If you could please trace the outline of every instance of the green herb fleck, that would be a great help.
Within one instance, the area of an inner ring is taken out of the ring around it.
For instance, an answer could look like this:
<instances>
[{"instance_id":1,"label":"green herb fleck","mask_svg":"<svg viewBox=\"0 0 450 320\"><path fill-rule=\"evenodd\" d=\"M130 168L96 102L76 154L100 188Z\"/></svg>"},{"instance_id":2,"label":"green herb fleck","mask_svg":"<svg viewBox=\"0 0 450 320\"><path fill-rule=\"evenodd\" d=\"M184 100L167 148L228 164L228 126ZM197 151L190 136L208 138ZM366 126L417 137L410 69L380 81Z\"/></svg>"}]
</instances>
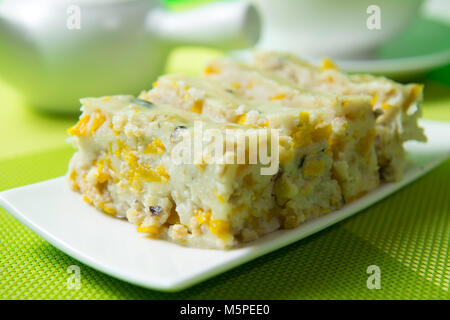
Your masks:
<instances>
[{"instance_id":1,"label":"green herb fleck","mask_svg":"<svg viewBox=\"0 0 450 320\"><path fill-rule=\"evenodd\" d=\"M162 207L158 205L156 206L149 206L150 211L152 216L156 216L160 214L162 211Z\"/></svg>"},{"instance_id":2,"label":"green herb fleck","mask_svg":"<svg viewBox=\"0 0 450 320\"><path fill-rule=\"evenodd\" d=\"M299 169L302 168L305 160L306 156L303 156L300 160L298 167Z\"/></svg>"},{"instance_id":3,"label":"green herb fleck","mask_svg":"<svg viewBox=\"0 0 450 320\"><path fill-rule=\"evenodd\" d=\"M151 108L153 105L154 104L150 102L142 99L134 98L130 101L134 104L148 108Z\"/></svg>"}]
</instances>

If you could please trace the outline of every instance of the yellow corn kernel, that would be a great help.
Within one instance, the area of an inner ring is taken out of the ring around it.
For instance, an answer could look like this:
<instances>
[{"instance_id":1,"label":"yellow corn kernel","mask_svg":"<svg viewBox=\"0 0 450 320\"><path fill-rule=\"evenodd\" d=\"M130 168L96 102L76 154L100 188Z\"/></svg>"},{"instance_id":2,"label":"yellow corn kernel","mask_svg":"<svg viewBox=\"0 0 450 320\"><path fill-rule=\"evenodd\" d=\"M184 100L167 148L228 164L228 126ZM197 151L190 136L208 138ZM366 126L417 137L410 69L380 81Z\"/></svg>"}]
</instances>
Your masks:
<instances>
[{"instance_id":1,"label":"yellow corn kernel","mask_svg":"<svg viewBox=\"0 0 450 320\"><path fill-rule=\"evenodd\" d=\"M137 232L142 233L148 233L155 234L155 235L159 234L160 230L160 228L158 226L154 225L150 226L143 226L137 227Z\"/></svg>"},{"instance_id":2,"label":"yellow corn kernel","mask_svg":"<svg viewBox=\"0 0 450 320\"><path fill-rule=\"evenodd\" d=\"M265 122L258 124L258 126L263 127L269 127L269 121L265 121Z\"/></svg>"},{"instance_id":3,"label":"yellow corn kernel","mask_svg":"<svg viewBox=\"0 0 450 320\"><path fill-rule=\"evenodd\" d=\"M391 106L393 105L386 103L382 103L381 107L383 110L387 110L393 107Z\"/></svg>"},{"instance_id":4,"label":"yellow corn kernel","mask_svg":"<svg viewBox=\"0 0 450 320\"><path fill-rule=\"evenodd\" d=\"M226 238L231 235L230 234L230 226L228 222L223 220L216 219L212 220L211 220L209 224L211 233L212 233L218 236L218 237L222 239Z\"/></svg>"},{"instance_id":5,"label":"yellow corn kernel","mask_svg":"<svg viewBox=\"0 0 450 320\"><path fill-rule=\"evenodd\" d=\"M310 128L306 127L301 127L296 130L292 136L295 148L301 148L306 146L312 143L311 131Z\"/></svg>"},{"instance_id":6,"label":"yellow corn kernel","mask_svg":"<svg viewBox=\"0 0 450 320\"><path fill-rule=\"evenodd\" d=\"M153 82L152 86L155 87L159 86L158 85L158 82L156 81L154 82Z\"/></svg>"},{"instance_id":7,"label":"yellow corn kernel","mask_svg":"<svg viewBox=\"0 0 450 320\"><path fill-rule=\"evenodd\" d=\"M417 96L421 93L424 87L424 85L422 84L418 84L416 85L412 88L412 92Z\"/></svg>"},{"instance_id":8,"label":"yellow corn kernel","mask_svg":"<svg viewBox=\"0 0 450 320\"><path fill-rule=\"evenodd\" d=\"M371 101L371 105L374 106L376 105L378 98L376 94L375 93L372 97Z\"/></svg>"},{"instance_id":9,"label":"yellow corn kernel","mask_svg":"<svg viewBox=\"0 0 450 320\"><path fill-rule=\"evenodd\" d=\"M111 215L115 215L116 211L113 207L107 206L106 205L104 202L100 202L98 206L101 209L105 212Z\"/></svg>"},{"instance_id":10,"label":"yellow corn kernel","mask_svg":"<svg viewBox=\"0 0 450 320\"><path fill-rule=\"evenodd\" d=\"M86 134L90 118L90 115L83 115L85 116L81 117L77 124L67 130L67 132L71 135L75 135L82 136Z\"/></svg>"},{"instance_id":11,"label":"yellow corn kernel","mask_svg":"<svg viewBox=\"0 0 450 320\"><path fill-rule=\"evenodd\" d=\"M129 175L132 179L133 180L138 178L142 178L144 180L148 182L162 182L163 179L159 173L155 170L151 168L148 164L143 163L137 168L132 168L130 171Z\"/></svg>"},{"instance_id":12,"label":"yellow corn kernel","mask_svg":"<svg viewBox=\"0 0 450 320\"><path fill-rule=\"evenodd\" d=\"M200 114L202 113L203 105L204 104L203 100L196 100L194 103L193 108L192 106L191 112L197 113Z\"/></svg>"},{"instance_id":13,"label":"yellow corn kernel","mask_svg":"<svg viewBox=\"0 0 450 320\"><path fill-rule=\"evenodd\" d=\"M110 177L111 176L107 173L100 171L99 171L95 174L94 174L97 178L98 182L103 183L107 181Z\"/></svg>"},{"instance_id":14,"label":"yellow corn kernel","mask_svg":"<svg viewBox=\"0 0 450 320\"><path fill-rule=\"evenodd\" d=\"M69 174L69 178L72 182L72 187L75 191L79 191L79 187L76 181L76 179L77 175L78 175L76 171L75 170L73 171Z\"/></svg>"},{"instance_id":15,"label":"yellow corn kernel","mask_svg":"<svg viewBox=\"0 0 450 320\"><path fill-rule=\"evenodd\" d=\"M132 169L136 169L138 166L138 160L137 156L130 151L126 150L124 153L123 158L129 165Z\"/></svg>"},{"instance_id":16,"label":"yellow corn kernel","mask_svg":"<svg viewBox=\"0 0 450 320\"><path fill-rule=\"evenodd\" d=\"M117 142L117 147L116 152L118 149L121 153L122 150L128 150L127 146L126 145L121 139L117 139L116 144Z\"/></svg>"},{"instance_id":17,"label":"yellow corn kernel","mask_svg":"<svg viewBox=\"0 0 450 320\"><path fill-rule=\"evenodd\" d=\"M112 122L109 123L109 128L110 128L114 135L116 135L116 136L120 134L120 130L115 130L113 126Z\"/></svg>"},{"instance_id":18,"label":"yellow corn kernel","mask_svg":"<svg viewBox=\"0 0 450 320\"><path fill-rule=\"evenodd\" d=\"M92 204L92 200L88 197L85 195L83 195L83 199L86 203L91 204Z\"/></svg>"},{"instance_id":19,"label":"yellow corn kernel","mask_svg":"<svg viewBox=\"0 0 450 320\"><path fill-rule=\"evenodd\" d=\"M333 69L338 69L337 65L330 59L328 58L323 58L321 64L321 68L322 70Z\"/></svg>"},{"instance_id":20,"label":"yellow corn kernel","mask_svg":"<svg viewBox=\"0 0 450 320\"><path fill-rule=\"evenodd\" d=\"M325 164L323 160L319 160L315 161L310 161L305 164L303 170L303 175L306 177L317 177L321 175L324 170L325 166Z\"/></svg>"},{"instance_id":21,"label":"yellow corn kernel","mask_svg":"<svg viewBox=\"0 0 450 320\"><path fill-rule=\"evenodd\" d=\"M161 140L157 138L152 141L152 145L153 145L157 148L163 152L165 151L165 147Z\"/></svg>"},{"instance_id":22,"label":"yellow corn kernel","mask_svg":"<svg viewBox=\"0 0 450 320\"><path fill-rule=\"evenodd\" d=\"M247 85L246 88L249 89L253 88L254 85L253 82L250 81Z\"/></svg>"},{"instance_id":23,"label":"yellow corn kernel","mask_svg":"<svg viewBox=\"0 0 450 320\"><path fill-rule=\"evenodd\" d=\"M102 114L100 110L97 110L92 121L90 132L91 134L97 130L106 120L106 117Z\"/></svg>"},{"instance_id":24,"label":"yellow corn kernel","mask_svg":"<svg viewBox=\"0 0 450 320\"><path fill-rule=\"evenodd\" d=\"M234 87L236 89L240 89L241 87L241 85L239 83L233 82L232 81L231 86Z\"/></svg>"},{"instance_id":25,"label":"yellow corn kernel","mask_svg":"<svg viewBox=\"0 0 450 320\"><path fill-rule=\"evenodd\" d=\"M219 74L221 72L220 68L215 67L211 65L209 65L204 69L204 73L208 75L211 74Z\"/></svg>"},{"instance_id":26,"label":"yellow corn kernel","mask_svg":"<svg viewBox=\"0 0 450 320\"><path fill-rule=\"evenodd\" d=\"M157 154L162 155L166 149L164 145L160 139L158 138L154 139L153 139L152 143L147 145L147 146L143 151L144 154Z\"/></svg>"},{"instance_id":27,"label":"yellow corn kernel","mask_svg":"<svg viewBox=\"0 0 450 320\"><path fill-rule=\"evenodd\" d=\"M222 195L217 193L215 191L213 192L216 197L219 201L220 203L224 203L225 201L225 200Z\"/></svg>"},{"instance_id":28,"label":"yellow corn kernel","mask_svg":"<svg viewBox=\"0 0 450 320\"><path fill-rule=\"evenodd\" d=\"M142 191L142 180L138 178L141 176L138 176L134 179L133 180L131 184L130 184L132 189L133 189L139 192Z\"/></svg>"},{"instance_id":29,"label":"yellow corn kernel","mask_svg":"<svg viewBox=\"0 0 450 320\"><path fill-rule=\"evenodd\" d=\"M301 125L305 125L309 123L310 119L310 114L306 112L300 112L299 117L299 124Z\"/></svg>"},{"instance_id":30,"label":"yellow corn kernel","mask_svg":"<svg viewBox=\"0 0 450 320\"><path fill-rule=\"evenodd\" d=\"M157 173L162 177L162 182L167 183L170 177L165 168L163 165L159 165L156 169Z\"/></svg>"},{"instance_id":31,"label":"yellow corn kernel","mask_svg":"<svg viewBox=\"0 0 450 320\"><path fill-rule=\"evenodd\" d=\"M112 132L113 132L115 136L118 136L120 134L120 130L114 130L113 128Z\"/></svg>"},{"instance_id":32,"label":"yellow corn kernel","mask_svg":"<svg viewBox=\"0 0 450 320\"><path fill-rule=\"evenodd\" d=\"M103 170L104 168L104 164L106 160L105 158L101 159L97 162L97 172L93 175L96 177L97 177L98 182L103 183L107 181L110 177L110 175Z\"/></svg>"},{"instance_id":33,"label":"yellow corn kernel","mask_svg":"<svg viewBox=\"0 0 450 320\"><path fill-rule=\"evenodd\" d=\"M326 140L331 136L332 132L332 126L331 124L327 124L327 125L316 128L312 133L312 139L314 142L318 142L324 140Z\"/></svg>"},{"instance_id":34,"label":"yellow corn kernel","mask_svg":"<svg viewBox=\"0 0 450 320\"><path fill-rule=\"evenodd\" d=\"M242 125L244 125L246 121L247 117L246 114L241 114L243 115L239 115L236 120L236 123Z\"/></svg>"},{"instance_id":35,"label":"yellow corn kernel","mask_svg":"<svg viewBox=\"0 0 450 320\"><path fill-rule=\"evenodd\" d=\"M357 145L357 149L358 153L362 156L367 155L371 148L374 142L376 135L376 130L372 127L366 134L365 136L361 138Z\"/></svg>"},{"instance_id":36,"label":"yellow corn kernel","mask_svg":"<svg viewBox=\"0 0 450 320\"><path fill-rule=\"evenodd\" d=\"M194 216L196 220L197 220L199 224L208 224L210 220L211 216L211 210L205 211L204 210L199 208L194 211Z\"/></svg>"},{"instance_id":37,"label":"yellow corn kernel","mask_svg":"<svg viewBox=\"0 0 450 320\"><path fill-rule=\"evenodd\" d=\"M278 94L271 97L269 99L273 101L276 100L280 100L286 98L286 94L284 93L280 93L282 94Z\"/></svg>"},{"instance_id":38,"label":"yellow corn kernel","mask_svg":"<svg viewBox=\"0 0 450 320\"><path fill-rule=\"evenodd\" d=\"M418 84L416 85L412 88L412 92L417 96L421 93L424 87L424 85L422 84Z\"/></svg>"},{"instance_id":39,"label":"yellow corn kernel","mask_svg":"<svg viewBox=\"0 0 450 320\"><path fill-rule=\"evenodd\" d=\"M418 84L413 86L409 95L402 105L402 109L405 113L407 111L412 103L418 99L421 94L424 87L424 85L422 84Z\"/></svg>"},{"instance_id":40,"label":"yellow corn kernel","mask_svg":"<svg viewBox=\"0 0 450 320\"><path fill-rule=\"evenodd\" d=\"M120 147L119 147L115 149L114 154L117 158L120 158L121 156L121 151Z\"/></svg>"},{"instance_id":41,"label":"yellow corn kernel","mask_svg":"<svg viewBox=\"0 0 450 320\"><path fill-rule=\"evenodd\" d=\"M334 137L330 137L328 141L329 148L332 152L333 154L333 158L336 160L339 153L342 150L345 143L343 138L339 136L332 136Z\"/></svg>"}]
</instances>

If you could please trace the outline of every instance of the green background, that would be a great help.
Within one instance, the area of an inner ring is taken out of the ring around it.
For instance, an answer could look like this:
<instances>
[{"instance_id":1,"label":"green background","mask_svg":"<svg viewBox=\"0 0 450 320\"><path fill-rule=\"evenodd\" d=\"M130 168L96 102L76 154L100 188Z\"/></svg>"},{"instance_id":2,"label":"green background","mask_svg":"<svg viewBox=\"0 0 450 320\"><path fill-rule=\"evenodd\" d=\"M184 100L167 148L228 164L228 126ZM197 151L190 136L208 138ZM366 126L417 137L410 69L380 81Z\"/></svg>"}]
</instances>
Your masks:
<instances>
[{"instance_id":1,"label":"green background","mask_svg":"<svg viewBox=\"0 0 450 320\"><path fill-rule=\"evenodd\" d=\"M450 271L449 254L450 232L450 160L430 173L381 202L334 226L296 243L260 258L179 293L163 293L145 289L120 281L89 268L56 249L19 223L6 212L0 208L0 298L7 299L450 299ZM0 79L0 191L63 175L73 150L65 143L65 129L76 121L76 117L63 118L39 113L30 108L21 98L20 94ZM424 118L450 121L450 67L446 66L430 73L422 80L425 84ZM198 72L205 61L223 53L205 48L179 48L169 58L167 72ZM369 290L365 284L369 275L365 272L369 265L378 265L381 271L381 290ZM66 269L71 265L81 266L81 289L75 290L68 289L67 282L70 275ZM380 54L395 56L400 50L394 43L381 49ZM411 33L401 37L405 49L417 35L410 35L423 29L412 29ZM192 3L183 3L176 8L191 6Z\"/></svg>"}]
</instances>

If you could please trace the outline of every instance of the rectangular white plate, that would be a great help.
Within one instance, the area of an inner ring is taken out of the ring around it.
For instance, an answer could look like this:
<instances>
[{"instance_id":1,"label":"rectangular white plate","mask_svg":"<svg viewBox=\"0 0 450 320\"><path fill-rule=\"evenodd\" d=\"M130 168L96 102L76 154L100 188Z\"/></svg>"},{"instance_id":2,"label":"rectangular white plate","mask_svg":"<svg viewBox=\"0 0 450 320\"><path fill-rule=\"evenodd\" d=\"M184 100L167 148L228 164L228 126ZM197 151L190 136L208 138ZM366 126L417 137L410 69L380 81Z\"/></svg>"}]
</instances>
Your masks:
<instances>
[{"instance_id":1,"label":"rectangular white plate","mask_svg":"<svg viewBox=\"0 0 450 320\"><path fill-rule=\"evenodd\" d=\"M6 191L0 193L0 205L10 212L13 216L53 245L69 255L98 270L112 276L144 287L167 291L179 291L267 253L306 237L346 218L387 196L416 179L447 159L450 155L450 124L432 121L422 121L429 139L427 143L408 143L407 147L412 163L403 180L397 183L384 184L369 194L337 211L307 222L295 229L278 231L263 238L239 248L227 251L197 249L187 248L159 240L153 240L136 233L135 227L126 221L113 218L97 211L82 200L80 194L70 191L63 177Z\"/></svg>"}]
</instances>

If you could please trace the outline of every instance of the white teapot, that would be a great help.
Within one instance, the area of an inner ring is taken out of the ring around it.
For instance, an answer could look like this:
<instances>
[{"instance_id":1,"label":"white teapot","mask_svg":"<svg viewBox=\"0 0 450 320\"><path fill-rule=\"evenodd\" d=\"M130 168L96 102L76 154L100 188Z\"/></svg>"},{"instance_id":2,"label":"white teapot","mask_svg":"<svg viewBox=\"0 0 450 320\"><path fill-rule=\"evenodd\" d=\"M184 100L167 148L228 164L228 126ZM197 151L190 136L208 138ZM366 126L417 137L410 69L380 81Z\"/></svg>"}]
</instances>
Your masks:
<instances>
[{"instance_id":1,"label":"white teapot","mask_svg":"<svg viewBox=\"0 0 450 320\"><path fill-rule=\"evenodd\" d=\"M256 43L259 36L260 23L258 15L253 6L244 2L213 3L190 10L179 12L170 12L163 9L157 0L4 0L0 4L0 76L19 89L29 104L42 110L54 112L71 113L79 110L79 97L126 93L137 94L140 90L150 87L153 80L162 72L171 49L180 45L202 45L225 49L235 49L249 47Z\"/></svg>"}]
</instances>

